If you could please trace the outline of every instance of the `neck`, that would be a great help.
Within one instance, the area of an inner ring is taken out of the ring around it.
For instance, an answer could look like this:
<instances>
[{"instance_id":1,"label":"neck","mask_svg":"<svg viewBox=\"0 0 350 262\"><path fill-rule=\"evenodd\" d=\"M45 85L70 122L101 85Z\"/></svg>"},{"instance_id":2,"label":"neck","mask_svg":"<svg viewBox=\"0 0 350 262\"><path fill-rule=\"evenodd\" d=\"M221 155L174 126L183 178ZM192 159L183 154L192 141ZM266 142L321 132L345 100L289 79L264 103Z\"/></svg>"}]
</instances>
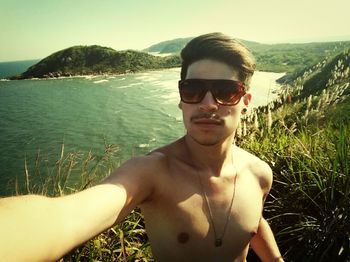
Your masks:
<instances>
[{"instance_id":1,"label":"neck","mask_svg":"<svg viewBox=\"0 0 350 262\"><path fill-rule=\"evenodd\" d=\"M227 138L224 142L213 145L203 145L197 142L187 135L183 138L188 151L189 157L195 163L193 163L198 169L209 171L209 173L216 176L220 176L222 169L227 165L232 165L232 160L233 158L232 153L232 149L234 146L234 136Z\"/></svg>"}]
</instances>

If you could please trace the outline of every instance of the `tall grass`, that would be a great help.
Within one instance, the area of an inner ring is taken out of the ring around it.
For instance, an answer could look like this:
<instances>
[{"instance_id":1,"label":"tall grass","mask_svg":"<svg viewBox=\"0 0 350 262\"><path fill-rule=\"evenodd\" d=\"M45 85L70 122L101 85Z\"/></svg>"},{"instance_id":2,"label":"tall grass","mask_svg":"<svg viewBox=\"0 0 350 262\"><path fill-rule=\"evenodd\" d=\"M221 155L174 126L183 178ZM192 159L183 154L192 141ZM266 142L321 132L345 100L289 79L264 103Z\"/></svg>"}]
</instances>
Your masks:
<instances>
[{"instance_id":1,"label":"tall grass","mask_svg":"<svg viewBox=\"0 0 350 262\"><path fill-rule=\"evenodd\" d=\"M50 196L61 196L65 194L83 190L99 181L113 170L116 166L116 157L119 150L118 145L108 144L105 141L104 152L99 154L95 154L91 151L83 153L84 152L65 152L65 146L63 143L61 146L60 152L57 160L51 159L46 155L38 151L35 158L35 162L28 166L27 159L25 159L24 168L24 186L20 185L17 178L15 184L16 195L25 193L28 194L38 194Z\"/></svg>"},{"instance_id":2,"label":"tall grass","mask_svg":"<svg viewBox=\"0 0 350 262\"><path fill-rule=\"evenodd\" d=\"M327 127L317 132L313 132L307 129L297 130L288 128L282 123L278 123L270 133L264 136L252 136L249 142L245 143L246 148L269 163L273 170L275 179L273 187L265 206L265 215L271 223L280 247L287 261L345 261L350 259L350 247L349 243L350 229L349 221L350 215L350 176L349 172L350 148L349 125L344 125L336 129L332 127Z\"/></svg>"},{"instance_id":3,"label":"tall grass","mask_svg":"<svg viewBox=\"0 0 350 262\"><path fill-rule=\"evenodd\" d=\"M101 154L95 154L91 151L86 153L78 152L65 152L65 146L62 144L58 159L53 161L38 151L34 164L29 165L25 159L24 168L24 185L19 185L18 180L15 184L16 195L25 194L37 194L55 197L77 192L94 185L110 174L111 171L118 165L117 158L119 146L105 143L105 151ZM120 224L110 229L72 251L59 261L153 261L149 243L144 227L143 218L139 209L136 209Z\"/></svg>"},{"instance_id":4,"label":"tall grass","mask_svg":"<svg viewBox=\"0 0 350 262\"><path fill-rule=\"evenodd\" d=\"M273 228L277 240L284 256L287 261L350 261L350 130L349 113L350 108L349 81L332 86L317 96L310 96L304 99L295 98L293 102L282 104L274 109L272 129L268 127L268 114L264 114L267 108L260 108L259 121L260 130L256 130L255 123L251 122L251 130L255 130L239 141L240 145L270 164L274 174L274 183L265 207L265 214Z\"/></svg>"},{"instance_id":5,"label":"tall grass","mask_svg":"<svg viewBox=\"0 0 350 262\"><path fill-rule=\"evenodd\" d=\"M74 250L61 259L61 261L67 261L71 262L80 261L130 261L153 261L152 255L148 239L144 227L143 217L142 216L139 209L136 209L126 218L124 222L110 229L84 244L80 247Z\"/></svg>"}]
</instances>

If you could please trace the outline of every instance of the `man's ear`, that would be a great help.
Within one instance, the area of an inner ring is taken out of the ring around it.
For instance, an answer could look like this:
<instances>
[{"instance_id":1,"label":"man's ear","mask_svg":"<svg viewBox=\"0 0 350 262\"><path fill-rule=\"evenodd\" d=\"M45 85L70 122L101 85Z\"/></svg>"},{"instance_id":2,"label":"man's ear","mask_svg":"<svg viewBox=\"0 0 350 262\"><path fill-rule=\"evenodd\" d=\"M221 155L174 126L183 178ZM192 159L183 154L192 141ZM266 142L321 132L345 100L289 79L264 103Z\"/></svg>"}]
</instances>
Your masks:
<instances>
[{"instance_id":1,"label":"man's ear","mask_svg":"<svg viewBox=\"0 0 350 262\"><path fill-rule=\"evenodd\" d=\"M179 102L178 107L180 109L182 109L182 104L183 103Z\"/></svg>"}]
</instances>

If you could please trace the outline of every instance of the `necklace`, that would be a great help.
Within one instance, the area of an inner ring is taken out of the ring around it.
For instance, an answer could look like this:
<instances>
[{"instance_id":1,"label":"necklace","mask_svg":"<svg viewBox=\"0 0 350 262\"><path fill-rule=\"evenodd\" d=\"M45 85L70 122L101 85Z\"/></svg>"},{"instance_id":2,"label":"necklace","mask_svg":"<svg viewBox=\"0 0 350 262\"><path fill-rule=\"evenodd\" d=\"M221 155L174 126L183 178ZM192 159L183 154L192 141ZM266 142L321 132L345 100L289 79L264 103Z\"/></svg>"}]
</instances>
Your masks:
<instances>
[{"instance_id":1,"label":"necklace","mask_svg":"<svg viewBox=\"0 0 350 262\"><path fill-rule=\"evenodd\" d=\"M213 215L209 202L207 195L205 190L200 176L198 171L196 172L200 183L202 193L202 197L206 204L209 213L210 221L212 225L214 233L215 238L215 242L214 243L215 247L219 247L222 246L223 242L223 238L226 231L227 226L231 216L230 215L232 210L233 202L235 195L236 188L237 170L234 164L233 157L233 153L232 155L232 164L235 170L234 185L232 196L229 207L227 211L226 219L223 231L221 235L222 236L218 236L214 223Z\"/></svg>"}]
</instances>

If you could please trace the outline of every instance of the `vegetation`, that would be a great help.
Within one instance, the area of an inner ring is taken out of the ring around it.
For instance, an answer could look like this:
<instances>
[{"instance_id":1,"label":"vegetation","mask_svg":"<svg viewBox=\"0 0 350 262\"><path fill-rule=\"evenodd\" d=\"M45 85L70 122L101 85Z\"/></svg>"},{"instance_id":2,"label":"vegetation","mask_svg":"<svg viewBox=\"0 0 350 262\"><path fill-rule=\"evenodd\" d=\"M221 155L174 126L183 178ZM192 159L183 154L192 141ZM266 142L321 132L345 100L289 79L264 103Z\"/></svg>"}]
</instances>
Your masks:
<instances>
[{"instance_id":1,"label":"vegetation","mask_svg":"<svg viewBox=\"0 0 350 262\"><path fill-rule=\"evenodd\" d=\"M262 44L250 46L251 49L257 60L258 70L277 72L286 72L291 73L302 70L322 60L326 59L326 60L344 50L350 49L350 41L345 42L336 42L314 43L292 44L278 44L270 45Z\"/></svg>"},{"instance_id":2,"label":"vegetation","mask_svg":"<svg viewBox=\"0 0 350 262\"><path fill-rule=\"evenodd\" d=\"M350 228L349 224L350 214L349 204L350 200L350 127L349 117L350 107L350 78L348 61L350 52L346 51L339 54L322 67L316 66L306 74L297 78L294 82L295 86L286 86L281 95L282 99L269 105L258 109L253 118L245 120L250 127L251 133L240 139L241 145L270 164L274 172L275 180L272 190L265 207L265 215L270 221L281 249L287 261L350 261Z\"/></svg>"},{"instance_id":3,"label":"vegetation","mask_svg":"<svg viewBox=\"0 0 350 262\"><path fill-rule=\"evenodd\" d=\"M25 161L25 181L24 185L19 184L16 179L15 188L15 195L28 194L39 194L49 196L61 196L83 190L99 182L115 168L117 164L117 158L119 147L113 144L107 144L105 141L105 149L103 154L95 154L92 152L65 152L63 143L60 154L57 160L53 161L38 151L34 165L30 168ZM152 256L147 236L144 227L143 219L139 209L135 209L124 222L110 229L69 253L60 261L152 261ZM78 180L71 179L79 176Z\"/></svg>"},{"instance_id":4,"label":"vegetation","mask_svg":"<svg viewBox=\"0 0 350 262\"><path fill-rule=\"evenodd\" d=\"M238 134L237 143L270 164L274 174L274 184L265 206L264 215L270 222L281 250L286 261L350 261L350 255L350 132L349 114L350 110L350 98L349 51L343 51L329 60L322 59L284 86L279 100L259 108L252 114L242 120ZM34 185L30 184L29 177L39 177L38 172L40 164L39 157L33 171L26 170L26 185L24 189L27 193L38 193L60 195L84 189L107 174L114 166L113 156L117 153L117 146L106 144L105 156L95 156L90 152L85 155L73 153L64 154L63 148L54 169L50 169L47 176L36 181ZM110 261L114 260L137 261L153 261L147 237L144 230L142 215L136 209L122 224L112 228L64 257L62 261ZM67 182L74 169L81 174L81 182L72 186Z\"/></svg>"},{"instance_id":5,"label":"vegetation","mask_svg":"<svg viewBox=\"0 0 350 262\"><path fill-rule=\"evenodd\" d=\"M268 219L276 235L279 246L287 261L346 261L350 258L349 239L350 230L349 225L349 206L350 196L349 157L350 144L349 135L350 127L341 125L337 128L328 126L321 130L309 130L304 128L300 130L285 126L283 122L278 122L267 136L254 136L247 141L246 148L262 158L272 166L275 178L274 185L265 206L265 215Z\"/></svg>"},{"instance_id":6,"label":"vegetation","mask_svg":"<svg viewBox=\"0 0 350 262\"><path fill-rule=\"evenodd\" d=\"M180 52L183 48L193 37L190 37L186 38L179 38L171 40L161 42L153 45L143 50L143 51L148 52L156 52L162 54L172 53L175 54L179 54Z\"/></svg>"}]
</instances>

